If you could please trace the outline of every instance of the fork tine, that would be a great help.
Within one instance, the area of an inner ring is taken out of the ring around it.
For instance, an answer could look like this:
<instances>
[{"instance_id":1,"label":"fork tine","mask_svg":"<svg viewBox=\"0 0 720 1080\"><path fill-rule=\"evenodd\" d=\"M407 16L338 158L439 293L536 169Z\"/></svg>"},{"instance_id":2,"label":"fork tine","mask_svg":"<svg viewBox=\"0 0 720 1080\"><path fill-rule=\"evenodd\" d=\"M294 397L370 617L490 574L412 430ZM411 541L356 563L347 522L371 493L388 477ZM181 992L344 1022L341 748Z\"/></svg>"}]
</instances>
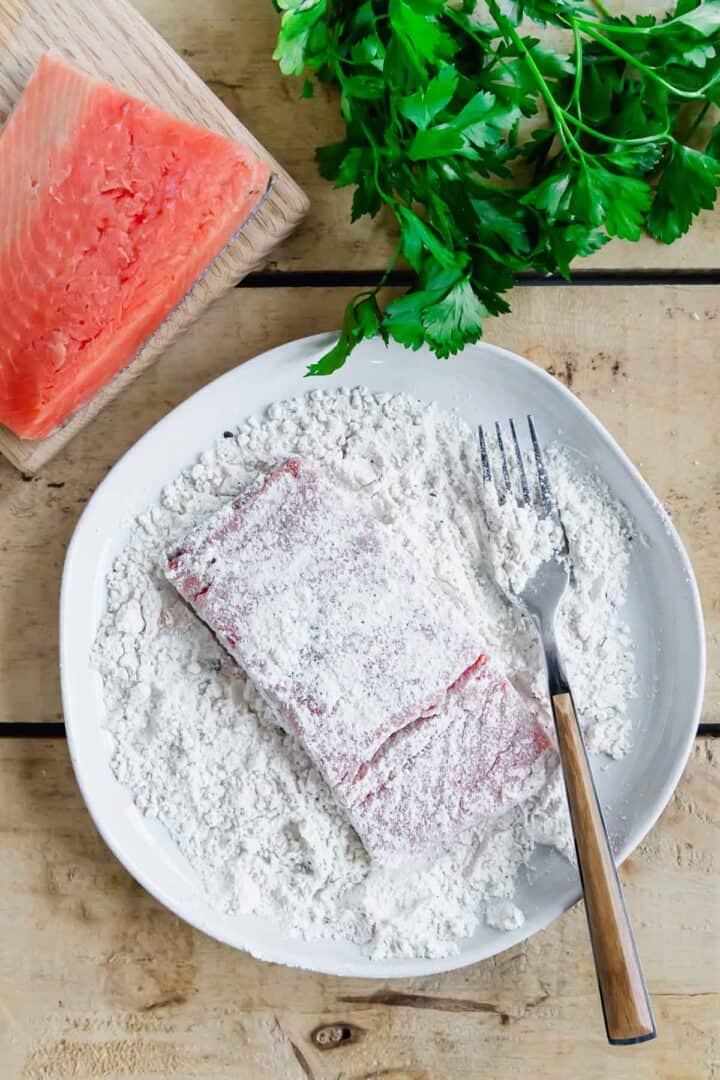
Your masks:
<instances>
[{"instance_id":1,"label":"fork tine","mask_svg":"<svg viewBox=\"0 0 720 1080\"><path fill-rule=\"evenodd\" d=\"M542 503L545 514L559 521L558 509L555 504L549 479L540 447L532 416L528 414L527 418L533 449Z\"/></svg>"},{"instance_id":2,"label":"fork tine","mask_svg":"<svg viewBox=\"0 0 720 1080\"><path fill-rule=\"evenodd\" d=\"M496 438L501 460L501 465L502 473L506 489L508 493L512 494L512 485L502 432L501 424L496 420L495 425Z\"/></svg>"},{"instance_id":3,"label":"fork tine","mask_svg":"<svg viewBox=\"0 0 720 1080\"><path fill-rule=\"evenodd\" d=\"M488 484L492 483L492 473L486 439L482 425L478 425L478 433L481 459L482 475L483 483Z\"/></svg>"},{"instance_id":4,"label":"fork tine","mask_svg":"<svg viewBox=\"0 0 720 1080\"><path fill-rule=\"evenodd\" d=\"M520 480L521 489L524 501L526 505L530 505L530 491L515 424L511 417L509 423Z\"/></svg>"}]
</instances>

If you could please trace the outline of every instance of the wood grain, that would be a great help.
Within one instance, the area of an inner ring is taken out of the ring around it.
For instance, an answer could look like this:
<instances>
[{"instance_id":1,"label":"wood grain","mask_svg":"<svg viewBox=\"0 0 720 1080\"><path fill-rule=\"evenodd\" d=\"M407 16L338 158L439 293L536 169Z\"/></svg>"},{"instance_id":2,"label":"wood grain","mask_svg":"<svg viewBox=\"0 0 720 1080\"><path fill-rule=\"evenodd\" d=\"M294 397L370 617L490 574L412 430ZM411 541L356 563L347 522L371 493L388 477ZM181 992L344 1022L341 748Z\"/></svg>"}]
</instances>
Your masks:
<instances>
[{"instance_id":1,"label":"wood grain","mask_svg":"<svg viewBox=\"0 0 720 1080\"><path fill-rule=\"evenodd\" d=\"M708 683L703 720L720 722L720 436L716 418L720 389L720 292L710 287L577 288L519 288L513 295L514 313L488 324L488 339L524 354L563 380L604 422L667 505L690 551L703 599L709 650ZM0 462L0 721L54 721L61 718L57 668L57 602L63 558L72 530L92 491L121 454L176 404L233 365L284 340L338 326L348 289L239 289L223 298L147 374L109 407L38 478L24 478ZM218 421L219 429L243 415L243 401L236 401Z\"/></svg>"},{"instance_id":2,"label":"wood grain","mask_svg":"<svg viewBox=\"0 0 720 1080\"><path fill-rule=\"evenodd\" d=\"M619 1045L643 1042L655 1037L656 1029L636 945L615 866L600 805L571 694L567 692L553 695L551 701L583 889L583 894L605 1022L609 1043Z\"/></svg>"},{"instance_id":3,"label":"wood grain","mask_svg":"<svg viewBox=\"0 0 720 1080\"><path fill-rule=\"evenodd\" d=\"M121 391L157 360L158 356L219 297L251 271L264 263L273 247L292 230L308 209L307 197L274 158L126 0L6 0L0 7L0 124L17 101L41 54L52 49L85 71L170 112L250 145L270 167L274 183L263 203L238 234L216 258L183 301L146 342L133 361L49 438L36 441L22 440L0 425L0 451L23 472L34 472L54 456Z\"/></svg>"},{"instance_id":4,"label":"wood grain","mask_svg":"<svg viewBox=\"0 0 720 1080\"><path fill-rule=\"evenodd\" d=\"M383 269L396 243L396 232L387 219L363 219L352 225L350 218L351 189L336 191L318 175L313 159L313 148L343 137L336 94L327 88L319 88L312 100L300 101L301 80L284 78L271 58L280 18L269 0L135 0L136 5L232 110L245 120L265 145L282 161L308 194L313 207L303 226L274 251L267 265L278 270ZM720 250L717 241L720 218L720 208L701 214L689 235L669 247L646 237L637 245L618 240L577 265L584 269L608 270L717 269L720 265ZM659 12L666 5L660 0L634 0L622 4L612 0L607 5L614 10Z\"/></svg>"},{"instance_id":5,"label":"wood grain","mask_svg":"<svg viewBox=\"0 0 720 1080\"><path fill-rule=\"evenodd\" d=\"M606 1046L582 905L528 942L477 966L447 975L382 983L320 976L261 963L195 932L161 907L128 876L96 834L79 796L63 741L0 739L0 827L4 841L0 901L4 930L0 962L0 1073L9 1080L93 1080L98 1077L144 1080L514 1080L710 1080L718 1066L717 1017L720 1006L720 944L718 940L720 817L717 741L698 740L683 781L657 827L626 863L622 874L663 1037L641 1047L619 1049ZM350 1024L363 1036L322 1051L310 1037L319 1026Z\"/></svg>"},{"instance_id":6,"label":"wood grain","mask_svg":"<svg viewBox=\"0 0 720 1080\"><path fill-rule=\"evenodd\" d=\"M121 1079L130 1080L576 1080L706 1080L720 1075L720 949L716 913L720 907L720 789L716 739L697 739L690 764L660 823L625 864L621 874L662 1036L643 1047L616 1049L605 1045L582 905L530 941L475 967L443 976L381 983L323 977L264 964L198 934L162 908L129 877L100 840L81 802L63 741L0 738L0 832L3 838L0 908L4 930L0 959L0 1075L11 1080ZM716 413L720 397L719 290L668 286L641 288L519 288L512 294L513 314L487 324L488 338L524 354L568 384L610 429L669 508L692 556L703 598L708 636L708 683L703 720L720 723L720 434ZM57 672L57 597L64 553L75 522L95 487L115 461L147 428L195 390L233 365L285 339L338 326L348 289L278 289L230 292L37 476L20 475L0 460L0 721L53 721L61 718ZM396 238L386 219L350 225L349 193L335 191L317 176L311 150L342 132L334 94L320 91L311 102L298 101L299 83L282 78L271 58L278 19L270 0L135 0L137 8L309 192L314 206L304 225L274 250L266 265L279 270L373 270L383 266ZM600 270L718 270L718 210L701 215L691 234L675 245L613 243L582 264ZM141 48L145 32L119 46L111 67L118 79L134 76L123 62L123 48ZM347 1027L353 1036L326 1050L312 1034ZM242 400L217 419L219 428L243 413ZM101 17L116 9L115 0L95 0ZM0 3L0 27L20 1ZM651 8L651 0L628 0L625 6ZM54 0L61 17L71 4Z\"/></svg>"}]
</instances>

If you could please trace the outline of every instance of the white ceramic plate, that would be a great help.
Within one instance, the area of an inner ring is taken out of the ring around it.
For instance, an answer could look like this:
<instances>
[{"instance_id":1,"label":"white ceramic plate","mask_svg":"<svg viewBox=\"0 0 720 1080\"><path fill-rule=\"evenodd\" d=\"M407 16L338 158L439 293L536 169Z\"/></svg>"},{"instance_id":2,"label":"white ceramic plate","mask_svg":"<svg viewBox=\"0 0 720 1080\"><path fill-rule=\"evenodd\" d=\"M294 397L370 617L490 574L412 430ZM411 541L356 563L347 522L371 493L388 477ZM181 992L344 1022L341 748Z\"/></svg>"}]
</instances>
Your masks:
<instances>
[{"instance_id":1,"label":"white ceramic plate","mask_svg":"<svg viewBox=\"0 0 720 1080\"><path fill-rule=\"evenodd\" d=\"M579 898L577 875L555 852L538 851L529 877L520 883L518 901L528 916L522 928L506 934L481 926L450 959L373 961L354 946L302 941L289 936L282 927L255 917L221 915L210 907L191 868L162 828L142 817L109 769L110 738L102 727L104 710L100 684L89 657L104 601L104 580L113 560L126 541L130 520L225 429L276 401L309 391L304 367L325 350L332 338L320 335L283 345L227 373L185 402L154 427L115 466L90 501L76 529L65 562L61 602L61 676L66 725L75 772L90 813L108 845L136 879L168 908L206 933L264 959L337 974L382 978L430 974L462 966L500 952L549 924ZM559 439L588 457L632 514L646 542L634 545L627 616L636 645L641 694L632 706L636 749L620 763L597 762L596 775L616 852L622 860L648 832L669 799L686 762L699 718L704 678L704 641L699 597L688 558L671 523L638 472L591 413L557 381L523 358L489 345L469 348L453 360L439 361L427 352L414 353L372 342L359 347L346 368L321 383L323 387L364 384L378 391L404 391L458 410L471 424L533 412L543 442Z\"/></svg>"}]
</instances>

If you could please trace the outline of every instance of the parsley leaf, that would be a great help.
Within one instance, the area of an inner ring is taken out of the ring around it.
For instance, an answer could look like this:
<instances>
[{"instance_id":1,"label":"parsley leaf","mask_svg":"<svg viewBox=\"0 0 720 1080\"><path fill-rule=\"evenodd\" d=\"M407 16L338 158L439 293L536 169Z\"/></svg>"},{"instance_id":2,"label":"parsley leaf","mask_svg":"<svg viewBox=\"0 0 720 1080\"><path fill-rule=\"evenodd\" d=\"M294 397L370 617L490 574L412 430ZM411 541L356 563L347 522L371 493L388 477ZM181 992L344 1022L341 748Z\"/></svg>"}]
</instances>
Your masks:
<instances>
[{"instance_id":1,"label":"parsley leaf","mask_svg":"<svg viewBox=\"0 0 720 1080\"><path fill-rule=\"evenodd\" d=\"M704 36L710 36L720 28L720 0L698 0L697 5L691 9L678 13L674 17L666 19L665 25L660 25L659 30L669 32L673 24L678 24L691 28Z\"/></svg>"},{"instance_id":2,"label":"parsley leaf","mask_svg":"<svg viewBox=\"0 0 720 1080\"><path fill-rule=\"evenodd\" d=\"M278 0L278 6L284 11L277 43L273 56L279 63L282 73L287 74L301 75L305 67L311 60L310 44L312 35L317 34L316 45L320 43L325 27L322 21L327 11L327 0Z\"/></svg>"},{"instance_id":3,"label":"parsley leaf","mask_svg":"<svg viewBox=\"0 0 720 1080\"><path fill-rule=\"evenodd\" d=\"M430 79L426 87L421 87L412 94L400 98L397 110L419 128L423 130L427 128L431 122L451 101L457 88L459 75L455 67L450 64L440 69L437 75Z\"/></svg>"},{"instance_id":4,"label":"parsley leaf","mask_svg":"<svg viewBox=\"0 0 720 1080\"><path fill-rule=\"evenodd\" d=\"M417 132L408 148L408 157L412 162L448 157L465 149L466 143L462 133L452 126L447 124L441 124Z\"/></svg>"},{"instance_id":5,"label":"parsley leaf","mask_svg":"<svg viewBox=\"0 0 720 1080\"><path fill-rule=\"evenodd\" d=\"M712 209L716 195L716 189L720 182L720 163L714 157L676 142L658 185L648 219L648 229L658 240L669 244L687 231L694 216L703 209Z\"/></svg>"},{"instance_id":6,"label":"parsley leaf","mask_svg":"<svg viewBox=\"0 0 720 1080\"><path fill-rule=\"evenodd\" d=\"M453 54L455 46L451 35L441 27L436 16L442 11L443 3L414 3L407 0L389 0L389 16L391 25L410 55L414 57L423 67L430 63L436 63L440 59L450 58Z\"/></svg>"},{"instance_id":7,"label":"parsley leaf","mask_svg":"<svg viewBox=\"0 0 720 1080\"><path fill-rule=\"evenodd\" d=\"M466 344L476 342L482 333L482 323L487 311L476 295L469 280L465 279L452 287L443 299L423 309L421 315L422 324L427 342L432 346L439 357L446 357L459 351Z\"/></svg>"}]
</instances>

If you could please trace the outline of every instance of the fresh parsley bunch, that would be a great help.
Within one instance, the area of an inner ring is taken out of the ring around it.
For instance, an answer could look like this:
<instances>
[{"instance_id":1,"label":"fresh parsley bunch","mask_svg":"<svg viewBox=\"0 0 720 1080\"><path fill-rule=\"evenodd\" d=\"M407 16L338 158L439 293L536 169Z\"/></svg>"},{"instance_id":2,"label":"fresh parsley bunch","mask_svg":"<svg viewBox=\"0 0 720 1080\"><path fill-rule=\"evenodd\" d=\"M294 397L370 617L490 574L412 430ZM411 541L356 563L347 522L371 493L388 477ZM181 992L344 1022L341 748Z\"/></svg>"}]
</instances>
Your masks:
<instances>
[{"instance_id":1,"label":"fresh parsley bunch","mask_svg":"<svg viewBox=\"0 0 720 1080\"><path fill-rule=\"evenodd\" d=\"M415 286L382 309L376 287L362 291L349 302L339 343L308 371L325 375L339 368L359 341L377 334L415 349L426 343L442 358L479 339L485 316L510 310L503 296L522 269L568 276L571 259L597 250L613 236L636 241L644 229L667 244L687 231L695 214L713 205L720 178L720 124L702 150L695 145L696 133L708 110L720 103L720 0L681 0L665 19L612 17L597 0L590 6L574 0L283 0L275 0L283 14L275 55L284 74L307 74L338 87L346 132L344 140L316 150L320 172L338 188L354 184L352 219L389 207L400 225L400 241L383 281L401 253L417 274ZM573 52L564 55L525 31L529 21L564 28ZM311 97L314 83L308 79L301 94Z\"/></svg>"}]
</instances>

